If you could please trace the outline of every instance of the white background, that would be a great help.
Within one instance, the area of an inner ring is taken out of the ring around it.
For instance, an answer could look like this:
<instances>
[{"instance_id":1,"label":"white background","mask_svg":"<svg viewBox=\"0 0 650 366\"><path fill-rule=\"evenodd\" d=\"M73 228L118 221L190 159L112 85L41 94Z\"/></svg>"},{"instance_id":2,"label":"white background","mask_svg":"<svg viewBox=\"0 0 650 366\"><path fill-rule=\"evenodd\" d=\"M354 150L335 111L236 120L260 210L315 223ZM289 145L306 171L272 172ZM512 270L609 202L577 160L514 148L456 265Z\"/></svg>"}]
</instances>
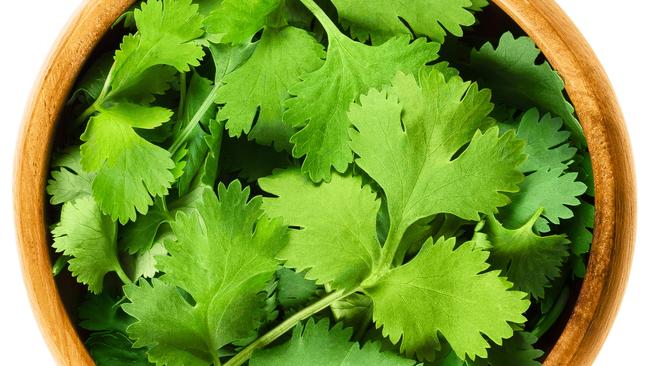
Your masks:
<instances>
[{"instance_id":1,"label":"white background","mask_svg":"<svg viewBox=\"0 0 650 366\"><path fill-rule=\"evenodd\" d=\"M635 155L639 192L639 230L632 274L622 308L608 339L595 365L601 366L650 364L647 354L650 325L650 289L646 284L650 278L650 248L646 244L650 238L645 228L650 219L648 210L650 178L645 168L650 157L649 113L650 99L650 82L648 60L648 18L650 3L640 0L631 0L614 2L603 0L557 0L579 27L595 50L608 73L616 91L626 117ZM0 126L0 229L2 240L0 258L0 277L3 282L0 292L0 365L55 365L34 320L26 295L18 262L12 210L12 190L14 151L25 106L34 83L58 35L82 1L78 0L53 1L49 0L2 0L0 4Z\"/></svg>"}]
</instances>

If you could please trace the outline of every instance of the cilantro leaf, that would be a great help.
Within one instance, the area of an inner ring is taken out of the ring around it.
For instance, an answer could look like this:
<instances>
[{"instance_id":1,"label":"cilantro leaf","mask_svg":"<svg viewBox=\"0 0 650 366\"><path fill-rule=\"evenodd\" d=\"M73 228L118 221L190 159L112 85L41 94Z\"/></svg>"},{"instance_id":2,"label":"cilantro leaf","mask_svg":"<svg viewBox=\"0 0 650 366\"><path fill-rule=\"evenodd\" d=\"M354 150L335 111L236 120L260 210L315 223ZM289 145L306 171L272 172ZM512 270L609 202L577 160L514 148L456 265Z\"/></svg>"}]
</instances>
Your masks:
<instances>
[{"instance_id":1,"label":"cilantro leaf","mask_svg":"<svg viewBox=\"0 0 650 366\"><path fill-rule=\"evenodd\" d=\"M151 88L150 82L159 79L154 76L156 72L147 71L155 66L166 65L171 66L181 72L188 72L190 66L197 66L204 55L201 45L194 41L204 33L202 26L202 18L198 12L199 7L190 0L149 0L133 12L138 31L136 35L125 37L120 50L116 52L111 83L111 93L118 94L136 85ZM141 82L144 78L149 82Z\"/></svg>"},{"instance_id":2,"label":"cilantro leaf","mask_svg":"<svg viewBox=\"0 0 650 366\"><path fill-rule=\"evenodd\" d=\"M573 208L574 217L564 222L561 227L562 231L566 233L571 242L571 252L574 258L573 263L574 274L580 278L584 277L586 270L586 262L585 255L589 252L592 243L593 235L592 231L594 227L595 215L595 209L593 205L587 202L581 201L579 206Z\"/></svg>"},{"instance_id":3,"label":"cilantro leaf","mask_svg":"<svg viewBox=\"0 0 650 366\"><path fill-rule=\"evenodd\" d=\"M120 306L120 299L108 294L106 291L99 295L88 295L79 307L79 317L81 321L79 325L86 330L95 331L110 331L125 332L127 327L132 323L133 319L123 312Z\"/></svg>"},{"instance_id":4,"label":"cilantro leaf","mask_svg":"<svg viewBox=\"0 0 650 366\"><path fill-rule=\"evenodd\" d=\"M527 176L521 185L519 192L512 194L512 203L500 210L499 217L506 226L511 228L523 226L534 213L540 208L544 209L542 216L553 224L559 224L560 219L568 219L574 215L570 207L580 205L578 197L586 192L587 188L585 184L576 180L577 173L564 173L562 168L539 170ZM539 219L534 227L541 232L547 232L551 229L546 222Z\"/></svg>"},{"instance_id":5,"label":"cilantro leaf","mask_svg":"<svg viewBox=\"0 0 650 366\"><path fill-rule=\"evenodd\" d=\"M344 329L340 323L329 329L329 320L322 320L317 323L311 318L304 326L298 325L294 328L291 340L285 344L274 348L259 351L254 353L250 361L250 366L273 366L282 365L307 366L413 366L416 362L388 352L382 352L378 343L368 343L362 349L357 343L349 342L353 332L351 328Z\"/></svg>"},{"instance_id":6,"label":"cilantro leaf","mask_svg":"<svg viewBox=\"0 0 650 366\"><path fill-rule=\"evenodd\" d=\"M264 209L270 216L283 218L286 224L301 229L290 231L288 244L277 257L286 261L285 266L301 271L306 271L305 277L314 280L320 284L330 284L338 289L350 289L360 284L371 272L379 257L379 244L376 237L376 218L380 203L375 193L367 186L363 186L361 177L333 175L331 182L316 186L296 168L277 172L273 176L259 179L260 188L278 197L264 199Z\"/></svg>"},{"instance_id":7,"label":"cilantro leaf","mask_svg":"<svg viewBox=\"0 0 650 366\"><path fill-rule=\"evenodd\" d=\"M561 131L562 121L560 118L553 118L548 114L544 115L540 120L540 113L535 109L531 109L524 114L521 118L517 132L517 137L527 142L525 151L529 158L522 165L520 169L525 173L540 170L544 168L554 169L559 168L566 170L568 166L568 161L574 157L577 149L569 145L568 141L570 133L565 131Z\"/></svg>"},{"instance_id":8,"label":"cilantro leaf","mask_svg":"<svg viewBox=\"0 0 650 366\"><path fill-rule=\"evenodd\" d=\"M297 158L305 156L302 170L315 182L328 181L331 177L331 167L340 172L344 172L353 159L353 155L348 145L349 138L348 131L351 124L347 114L350 104L356 101L359 95L374 87L380 87L389 82L397 72L416 73L425 64L437 58L438 44L428 43L422 38L410 44L407 36L394 38L379 46L370 46L353 41L343 35L315 4L316 9L312 9L327 32L329 42L326 61L321 68L304 76L302 81L290 89L290 93L296 97L286 100L285 121L300 129L290 140L294 144L293 155Z\"/></svg>"},{"instance_id":9,"label":"cilantro leaf","mask_svg":"<svg viewBox=\"0 0 650 366\"><path fill-rule=\"evenodd\" d=\"M477 51L472 51L470 67L472 74L477 76L481 85L491 89L496 103L513 106L526 110L533 106L561 117L577 142L583 144L584 138L580 124L574 115L574 109L564 96L564 83L561 78L547 62L538 65L537 60L541 53L531 38L525 37L515 39L511 32L506 32L501 38L496 48L487 43Z\"/></svg>"},{"instance_id":10,"label":"cilantro leaf","mask_svg":"<svg viewBox=\"0 0 650 366\"><path fill-rule=\"evenodd\" d=\"M405 265L391 270L366 291L374 301L374 319L378 326L383 327L383 334L395 343L401 340L401 350L407 355L417 354L419 358L433 359L433 351L440 348L439 333L447 340L457 355L463 360L466 356L473 360L477 356L486 358L489 345L485 337L498 343L512 336L513 332L509 322L520 323L527 321L522 314L530 305L525 293L509 290L512 285L499 276L499 271L486 272L488 252L473 249L471 245L466 244L454 249L456 240L452 239L440 239L436 244L430 239L415 258Z\"/></svg>"},{"instance_id":11,"label":"cilantro leaf","mask_svg":"<svg viewBox=\"0 0 650 366\"><path fill-rule=\"evenodd\" d=\"M158 258L158 267L164 274L158 279L125 287L125 294L131 302L123 305L123 309L138 320L128 328L129 336L136 340L135 347L150 346L149 359L161 365L165 364L210 365L216 358L217 351L226 344L245 338L258 326L264 304L264 297L259 295L275 272L278 266L275 256L285 243L287 230L276 221L265 218L260 208L261 201L258 197L248 201L249 189L243 189L238 181L229 186L219 185L218 196L209 189L204 194L202 203L190 214L179 212L171 226L177 240L164 243L170 255ZM182 296L178 289L185 290L192 300L192 304Z\"/></svg>"},{"instance_id":12,"label":"cilantro leaf","mask_svg":"<svg viewBox=\"0 0 650 366\"><path fill-rule=\"evenodd\" d=\"M391 0L333 0L342 23L349 28L353 36L363 42L371 39L374 44L379 44L396 35L406 34L410 35L412 31L417 36L426 36L437 42L442 43L446 34L445 29L455 36L462 36L462 26L472 25L475 21L473 14L469 10L473 4L464 0L417 0L396 2Z\"/></svg>"},{"instance_id":13,"label":"cilantro leaf","mask_svg":"<svg viewBox=\"0 0 650 366\"><path fill-rule=\"evenodd\" d=\"M150 143L138 135L134 129L152 129L170 120L171 112L162 107L149 107L128 103L120 103L106 108L102 107L99 114L91 118L85 131L81 138L85 143L81 146L81 164L85 171L97 174L93 183L93 194L102 211L107 214L114 220L119 220L123 224L136 218L136 210L144 215L153 202L152 197L166 195L174 179L171 170L175 165L168 151Z\"/></svg>"},{"instance_id":14,"label":"cilantro leaf","mask_svg":"<svg viewBox=\"0 0 650 366\"><path fill-rule=\"evenodd\" d=\"M95 177L94 174L84 172L81 166L81 157L79 147L74 147L64 153L52 162L52 167L57 167L60 169L51 171L51 177L46 188L47 193L51 195L50 202L52 205L56 205L71 201L81 197L87 196L92 194L92 183Z\"/></svg>"},{"instance_id":15,"label":"cilantro leaf","mask_svg":"<svg viewBox=\"0 0 650 366\"><path fill-rule=\"evenodd\" d=\"M516 167L524 160L523 143L515 140L512 132L499 137L496 126L483 133L476 130L492 123L488 116L492 108L487 91L479 91L475 84L464 83L458 77L446 82L442 74L433 69L421 74L419 87L413 76L398 75L388 93L371 90L369 94L361 97L361 103L351 106L350 117L356 130L351 133L351 147L358 156L355 163L381 186L387 198L391 226L387 241L401 238L410 226L420 220L441 213L449 213L464 219L479 220L479 213L493 213L497 208L510 202L503 192L514 192L518 190L517 184L523 177ZM407 248L401 245L391 249L399 262ZM468 142L467 148L454 160L454 155Z\"/></svg>"},{"instance_id":16,"label":"cilantro leaf","mask_svg":"<svg viewBox=\"0 0 650 366\"><path fill-rule=\"evenodd\" d=\"M294 131L292 126L283 121L283 101L289 97L288 89L300 81L300 77L306 73L312 72L321 66L324 53L320 44L306 31L292 27L285 27L281 29L266 28L251 58L239 68L225 77L217 99L217 103L226 105L220 110L219 119L225 121L231 137L239 137L243 133L247 134L248 138L264 145L274 145L277 150L291 150L290 138Z\"/></svg>"},{"instance_id":17,"label":"cilantro leaf","mask_svg":"<svg viewBox=\"0 0 650 366\"><path fill-rule=\"evenodd\" d=\"M280 4L280 0L252 0L244 2L237 0L223 0L214 9L204 22L211 41L218 43L243 43L251 40L252 37L266 25L268 18Z\"/></svg>"},{"instance_id":18,"label":"cilantro leaf","mask_svg":"<svg viewBox=\"0 0 650 366\"><path fill-rule=\"evenodd\" d=\"M122 272L117 254L116 233L116 224L109 217L102 214L97 203L91 196L86 196L64 204L61 214L61 221L53 228L52 233L54 239L53 246L57 252L71 257L68 268L77 281L88 286L89 291L93 293L101 293L103 288L103 279L108 272Z\"/></svg>"},{"instance_id":19,"label":"cilantro leaf","mask_svg":"<svg viewBox=\"0 0 650 366\"><path fill-rule=\"evenodd\" d=\"M540 236L534 233L533 227L542 212L541 208L531 217L525 225L514 230L505 229L493 216L488 216L482 232L486 234L491 245L489 262L496 268L500 269L514 284L516 289L530 293L535 298L539 299L544 297L545 287L550 286L552 280L561 275L561 267L568 254L568 248L569 240L563 235Z\"/></svg>"},{"instance_id":20,"label":"cilantro leaf","mask_svg":"<svg viewBox=\"0 0 650 366\"><path fill-rule=\"evenodd\" d=\"M513 337L505 340L501 346L495 346L489 349L487 359L478 359L474 362L474 366L541 366L541 362L536 361L544 355L543 351L535 349L533 345L537 342L537 338L533 334L526 332L520 331L515 333Z\"/></svg>"}]
</instances>

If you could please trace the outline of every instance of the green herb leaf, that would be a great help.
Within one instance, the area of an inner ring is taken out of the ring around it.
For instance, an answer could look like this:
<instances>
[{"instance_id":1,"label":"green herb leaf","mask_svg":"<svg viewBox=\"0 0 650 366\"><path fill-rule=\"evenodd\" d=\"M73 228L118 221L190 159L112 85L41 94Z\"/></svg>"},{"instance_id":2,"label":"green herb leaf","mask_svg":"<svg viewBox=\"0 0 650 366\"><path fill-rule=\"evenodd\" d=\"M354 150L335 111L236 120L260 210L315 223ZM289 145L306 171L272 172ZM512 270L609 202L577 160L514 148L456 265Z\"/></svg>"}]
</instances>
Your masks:
<instances>
[{"instance_id":1,"label":"green herb leaf","mask_svg":"<svg viewBox=\"0 0 650 366\"><path fill-rule=\"evenodd\" d=\"M271 177L259 179L260 188L278 197L264 199L264 209L270 216L283 218L286 224L301 230L290 230L289 243L277 257L286 261L285 266L301 271L307 271L305 277L314 280L320 284L330 284L338 289L352 289L370 274L379 257L379 244L376 237L376 218L380 203L375 193L367 186L363 186L361 177L333 175L331 182L316 186L296 168L277 172Z\"/></svg>"},{"instance_id":2,"label":"green herb leaf","mask_svg":"<svg viewBox=\"0 0 650 366\"><path fill-rule=\"evenodd\" d=\"M320 44L306 31L292 27L286 27L281 29L269 28L265 30L251 58L242 66L224 78L224 84L221 88L216 103L225 104L219 114L219 119L223 121L227 120L226 127L229 131L231 137L239 137L244 132L249 138L263 145L274 145L276 149L291 151L289 140L294 131L292 126L283 121L283 101L289 97L288 89L300 81L300 77L321 67L324 53Z\"/></svg>"},{"instance_id":3,"label":"green herb leaf","mask_svg":"<svg viewBox=\"0 0 650 366\"><path fill-rule=\"evenodd\" d=\"M47 193L51 195L50 202L52 205L56 205L75 200L81 197L92 195L92 183L95 177L94 174L84 172L81 166L81 157L79 147L74 147L65 152L52 162L52 167L58 167L59 170L54 169L51 173L52 178L48 182L46 189Z\"/></svg>"},{"instance_id":4,"label":"green herb leaf","mask_svg":"<svg viewBox=\"0 0 650 366\"><path fill-rule=\"evenodd\" d=\"M244 2L237 0L223 0L211 13L206 19L204 23L209 34L210 40L216 43L243 43L251 40L252 37L266 25L268 18L280 4L280 0L252 0Z\"/></svg>"},{"instance_id":5,"label":"green herb leaf","mask_svg":"<svg viewBox=\"0 0 650 366\"><path fill-rule=\"evenodd\" d=\"M131 303L123 305L123 309L138 320L127 329L130 337L136 340L135 347L150 346L149 359L160 365L209 365L215 361L217 351L226 344L248 337L259 324L265 297L260 295L279 266L274 257L286 242L286 228L280 225L278 221L265 218L260 208L261 200L257 197L248 202L249 190L242 188L238 181L226 188L223 184L218 187L218 197L210 189L203 194L203 202L192 214L178 213L171 226L178 240L164 243L170 255L158 258L158 268L165 273L160 279L153 279L151 284L141 280L138 285L125 286L125 293ZM185 290L192 300L191 304L177 289Z\"/></svg>"},{"instance_id":6,"label":"green herb leaf","mask_svg":"<svg viewBox=\"0 0 650 366\"><path fill-rule=\"evenodd\" d=\"M441 213L449 213L467 220L478 220L480 213L488 214L510 202L504 192L516 192L523 177L516 167L524 160L523 143L515 140L512 132L499 137L496 126L483 133L476 129L491 125L488 116L492 108L487 91L479 91L475 84L463 83L458 77L446 82L442 74L434 70L420 74L420 87L412 76L398 75L389 94L373 90L366 96L361 96L361 103L351 106L350 117L356 130L351 133L352 148L359 157L355 163L381 186L387 198L391 227L387 240L400 239L409 227L420 220ZM400 248L391 248L399 262L407 248L401 244ZM454 155L468 142L467 148L455 159Z\"/></svg>"},{"instance_id":7,"label":"green herb leaf","mask_svg":"<svg viewBox=\"0 0 650 366\"><path fill-rule=\"evenodd\" d=\"M294 144L293 155L298 158L305 156L302 170L315 182L330 181L332 167L339 172L344 172L354 156L348 147L350 121L347 113L351 103L355 102L361 94L374 87L380 87L390 82L398 71L415 74L425 64L437 58L438 44L427 43L423 38L409 44L409 38L405 36L394 38L379 46L370 46L350 40L336 29L329 19L319 18L327 31L329 42L326 63L318 70L305 76L304 80L290 89L290 93L297 96L286 101L285 121L301 129L290 140Z\"/></svg>"},{"instance_id":8,"label":"green herb leaf","mask_svg":"<svg viewBox=\"0 0 650 366\"><path fill-rule=\"evenodd\" d=\"M529 220L524 226L514 230L505 229L493 216L488 216L482 232L486 234L491 245L489 262L496 268L500 269L514 284L516 289L530 293L534 297L539 299L544 297L544 288L550 286L552 280L560 276L562 264L568 255L568 247L569 241L564 235L539 236L533 232L533 227L541 214L541 208Z\"/></svg>"},{"instance_id":9,"label":"green herb leaf","mask_svg":"<svg viewBox=\"0 0 650 366\"><path fill-rule=\"evenodd\" d=\"M281 268L277 273L278 280L277 289L277 296L278 304L286 310L292 310L305 306L319 294L322 292L320 287L314 281L306 279L303 274L294 271L286 268Z\"/></svg>"},{"instance_id":10,"label":"green herb leaf","mask_svg":"<svg viewBox=\"0 0 650 366\"><path fill-rule=\"evenodd\" d=\"M508 228L524 226L529 219L539 208L544 208L543 217L554 224L559 224L561 219L568 219L574 215L570 207L580 205L578 197L586 192L587 188L584 183L577 181L577 173L571 173L563 174L563 168L544 169L528 175L520 187L520 191L512 195L512 203L500 211L499 217ZM546 221L538 220L534 227L541 232L547 232L551 229Z\"/></svg>"},{"instance_id":11,"label":"green herb leaf","mask_svg":"<svg viewBox=\"0 0 650 366\"><path fill-rule=\"evenodd\" d=\"M108 216L102 215L98 205L91 196L86 196L64 204L61 215L61 221L53 228L52 233L54 240L53 246L57 252L61 252L65 255L72 257L69 261L69 270L79 283L88 285L88 289L93 293L101 293L103 288L103 280L106 274L113 271L120 272L122 271L117 255L116 232L116 224Z\"/></svg>"},{"instance_id":12,"label":"green herb leaf","mask_svg":"<svg viewBox=\"0 0 650 366\"><path fill-rule=\"evenodd\" d=\"M85 143L81 146L81 164L85 171L97 174L93 183L93 194L103 212L124 224L130 220L135 220L137 211L145 215L153 201L152 197L166 195L174 179L171 171L175 165L168 151L150 143L138 135L134 129L153 129L170 120L171 111L160 107L149 107L127 103L120 103L106 108L102 108L99 114L91 118L85 131L81 138Z\"/></svg>"},{"instance_id":13,"label":"green herb leaf","mask_svg":"<svg viewBox=\"0 0 650 366\"><path fill-rule=\"evenodd\" d=\"M416 362L388 352L382 352L378 343L368 343L362 348L356 343L350 342L353 330L349 328L345 329L339 324L330 329L328 320L322 320L317 323L310 319L304 327L299 325L294 328L292 339L286 344L273 348L256 352L251 359L250 366L276 366L281 365L306 366L413 366Z\"/></svg>"},{"instance_id":14,"label":"green herb leaf","mask_svg":"<svg viewBox=\"0 0 650 366\"><path fill-rule=\"evenodd\" d=\"M506 32L501 38L496 48L487 42L479 51L472 51L470 69L472 74L477 76L482 86L489 88L493 91L495 102L516 107L525 110L534 107L561 117L568 128L572 133L577 143L584 144L584 138L580 124L574 115L574 109L564 96L564 83L559 75L551 67L547 62L538 65L537 61L541 52L535 45L532 39L525 37L515 39L511 32Z\"/></svg>"},{"instance_id":15,"label":"green herb leaf","mask_svg":"<svg viewBox=\"0 0 650 366\"><path fill-rule=\"evenodd\" d=\"M463 36L462 26L471 26L475 21L474 15L469 10L473 4L464 0L415 0L404 2L395 2L391 0L333 0L342 23L349 28L353 36L363 42L372 39L373 44L379 44L396 35L406 34L410 35L412 31L417 36L426 36L437 42L443 43L446 33L445 29L455 36Z\"/></svg>"},{"instance_id":16,"label":"green herb leaf","mask_svg":"<svg viewBox=\"0 0 650 366\"><path fill-rule=\"evenodd\" d=\"M483 359L477 359L474 363L475 366L541 366L541 363L537 360L543 356L544 352L540 350L535 349L533 345L537 342L537 337L530 333L521 331L515 333L513 337L504 341L502 346L493 346L488 352L488 356L487 360Z\"/></svg>"},{"instance_id":17,"label":"green herb leaf","mask_svg":"<svg viewBox=\"0 0 650 366\"><path fill-rule=\"evenodd\" d=\"M486 358L489 345L486 338L498 343L512 336L513 332L509 322L520 323L527 321L522 314L530 305L525 293L509 290L512 285L499 276L499 271L484 272L489 268L486 262L489 253L473 249L472 245L466 244L455 249L455 239L440 239L435 245L430 239L415 258L405 265L391 270L374 285L366 290L374 302L374 319L378 326L383 327L383 334L394 343L401 341L401 350L408 355L417 354L419 358L432 359L434 350L440 348L439 334L447 340L461 360L466 356L473 360L477 356Z\"/></svg>"}]
</instances>

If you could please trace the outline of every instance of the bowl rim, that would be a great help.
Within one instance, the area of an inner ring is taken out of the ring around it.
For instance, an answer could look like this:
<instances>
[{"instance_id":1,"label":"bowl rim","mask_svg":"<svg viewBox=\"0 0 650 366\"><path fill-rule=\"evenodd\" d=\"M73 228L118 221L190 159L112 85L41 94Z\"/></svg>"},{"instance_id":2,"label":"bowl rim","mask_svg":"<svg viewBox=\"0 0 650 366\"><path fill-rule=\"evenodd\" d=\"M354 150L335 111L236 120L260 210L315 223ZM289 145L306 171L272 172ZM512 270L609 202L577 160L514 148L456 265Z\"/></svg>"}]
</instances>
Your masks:
<instances>
[{"instance_id":1,"label":"bowl rim","mask_svg":"<svg viewBox=\"0 0 650 366\"><path fill-rule=\"evenodd\" d=\"M531 37L563 79L585 133L592 160L594 174L596 215L593 242L585 279L570 317L560 337L547 356L544 365L589 365L593 363L607 336L621 303L630 271L635 237L636 215L636 186L629 140L622 113L608 78L592 49L576 27L554 0L492 0ZM52 53L34 90L26 112L17 146L14 177L14 205L18 245L24 280L33 310L45 339L57 363L61 365L90 366L94 363L66 312L52 274L45 212L47 202L45 187L49 174L49 159L53 135L65 100L85 62L105 33L119 16L133 4L135 0L86 0L63 32Z\"/></svg>"}]
</instances>

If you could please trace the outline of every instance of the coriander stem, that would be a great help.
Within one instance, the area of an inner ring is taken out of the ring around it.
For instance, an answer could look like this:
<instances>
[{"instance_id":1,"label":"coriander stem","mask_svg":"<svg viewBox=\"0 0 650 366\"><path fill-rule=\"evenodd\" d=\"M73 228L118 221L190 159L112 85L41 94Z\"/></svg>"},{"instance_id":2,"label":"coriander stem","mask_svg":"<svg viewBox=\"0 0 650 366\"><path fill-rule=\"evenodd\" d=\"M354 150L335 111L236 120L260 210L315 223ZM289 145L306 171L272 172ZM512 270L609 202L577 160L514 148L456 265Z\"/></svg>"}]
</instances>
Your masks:
<instances>
[{"instance_id":1,"label":"coriander stem","mask_svg":"<svg viewBox=\"0 0 650 366\"><path fill-rule=\"evenodd\" d=\"M276 327L268 332L245 348L223 365L226 366L240 366L252 357L253 352L268 345L285 333L290 330L301 321L313 315L326 308L336 301L341 299L356 291L337 291L332 293L311 305L303 309L287 319Z\"/></svg>"},{"instance_id":2,"label":"coriander stem","mask_svg":"<svg viewBox=\"0 0 650 366\"><path fill-rule=\"evenodd\" d=\"M178 111L178 117L182 119L185 111L185 107L187 90L187 82L186 73L181 71L180 76L180 101Z\"/></svg>"},{"instance_id":3,"label":"coriander stem","mask_svg":"<svg viewBox=\"0 0 650 366\"><path fill-rule=\"evenodd\" d=\"M325 29L329 37L332 37L340 33L338 28L321 8L312 0L300 0L303 4L317 19Z\"/></svg>"},{"instance_id":4,"label":"coriander stem","mask_svg":"<svg viewBox=\"0 0 650 366\"><path fill-rule=\"evenodd\" d=\"M76 125L82 125L84 121L90 117L91 115L99 110L109 92L115 69L115 63L113 63L105 81L101 91L97 98L75 121Z\"/></svg>"},{"instance_id":5,"label":"coriander stem","mask_svg":"<svg viewBox=\"0 0 650 366\"><path fill-rule=\"evenodd\" d=\"M120 279L123 283L124 285L128 285L133 283L129 277L125 272L119 262L118 262L115 267L115 271Z\"/></svg>"},{"instance_id":6,"label":"coriander stem","mask_svg":"<svg viewBox=\"0 0 650 366\"><path fill-rule=\"evenodd\" d=\"M217 82L206 98L203 102L190 121L183 129L173 143L169 150L170 154L173 156L182 146L187 140L196 126L198 125L200 121L204 116L207 111L215 101L218 91L222 83Z\"/></svg>"},{"instance_id":7,"label":"coriander stem","mask_svg":"<svg viewBox=\"0 0 650 366\"><path fill-rule=\"evenodd\" d=\"M546 334L559 318L563 312L566 306L569 299L569 289L566 285L562 290L556 302L548 313L541 318L537 323L534 328L531 332L535 337L539 338Z\"/></svg>"}]
</instances>

